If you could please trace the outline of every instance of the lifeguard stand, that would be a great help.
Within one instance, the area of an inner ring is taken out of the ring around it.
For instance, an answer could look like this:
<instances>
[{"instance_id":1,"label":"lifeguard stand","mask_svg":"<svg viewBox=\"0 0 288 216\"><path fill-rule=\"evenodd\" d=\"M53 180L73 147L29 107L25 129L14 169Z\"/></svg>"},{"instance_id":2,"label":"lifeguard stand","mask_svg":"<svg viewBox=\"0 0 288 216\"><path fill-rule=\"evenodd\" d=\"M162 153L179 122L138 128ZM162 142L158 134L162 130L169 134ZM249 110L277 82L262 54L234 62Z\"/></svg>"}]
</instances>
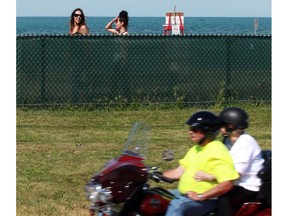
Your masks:
<instances>
[{"instance_id":1,"label":"lifeguard stand","mask_svg":"<svg viewBox=\"0 0 288 216\"><path fill-rule=\"evenodd\" d=\"M184 35L184 13L182 12L177 12L173 11L175 12L168 12L166 13L165 24L163 25L164 29L164 35L169 35L171 32L172 34L173 35L180 35L180 34ZM175 8L174 9L175 11Z\"/></svg>"}]
</instances>

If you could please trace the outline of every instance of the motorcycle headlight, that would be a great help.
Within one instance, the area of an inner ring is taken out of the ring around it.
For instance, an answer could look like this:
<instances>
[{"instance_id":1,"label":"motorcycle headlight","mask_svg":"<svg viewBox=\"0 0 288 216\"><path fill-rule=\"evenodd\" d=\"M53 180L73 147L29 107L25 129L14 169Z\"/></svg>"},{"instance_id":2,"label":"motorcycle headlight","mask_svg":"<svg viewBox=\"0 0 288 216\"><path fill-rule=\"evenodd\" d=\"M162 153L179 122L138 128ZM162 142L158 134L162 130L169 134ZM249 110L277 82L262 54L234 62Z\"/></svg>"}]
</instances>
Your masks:
<instances>
[{"instance_id":1,"label":"motorcycle headlight","mask_svg":"<svg viewBox=\"0 0 288 216\"><path fill-rule=\"evenodd\" d=\"M85 188L86 193L86 197L93 203L99 203L97 202L108 203L112 199L112 195L111 191L107 188L101 188L103 187L99 184L88 184Z\"/></svg>"},{"instance_id":2,"label":"motorcycle headlight","mask_svg":"<svg viewBox=\"0 0 288 216\"><path fill-rule=\"evenodd\" d=\"M109 203L112 199L112 192L107 188L103 188L99 194L99 198L101 202L105 203Z\"/></svg>"},{"instance_id":3,"label":"motorcycle headlight","mask_svg":"<svg viewBox=\"0 0 288 216\"><path fill-rule=\"evenodd\" d=\"M93 203L99 202L100 198L99 200L99 192L101 189L102 188L101 185L95 184L97 185L92 184L88 184L85 188L86 193L86 197Z\"/></svg>"}]
</instances>

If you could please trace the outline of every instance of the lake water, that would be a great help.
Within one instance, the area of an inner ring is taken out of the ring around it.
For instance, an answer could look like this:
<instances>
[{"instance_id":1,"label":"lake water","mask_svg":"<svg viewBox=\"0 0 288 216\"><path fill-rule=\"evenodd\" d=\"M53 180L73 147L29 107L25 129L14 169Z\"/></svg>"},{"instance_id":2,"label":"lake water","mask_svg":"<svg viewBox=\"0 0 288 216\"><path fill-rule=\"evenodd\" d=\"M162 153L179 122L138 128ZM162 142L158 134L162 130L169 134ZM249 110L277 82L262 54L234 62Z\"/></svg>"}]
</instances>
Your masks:
<instances>
[{"instance_id":1,"label":"lake water","mask_svg":"<svg viewBox=\"0 0 288 216\"><path fill-rule=\"evenodd\" d=\"M249 35L254 35L254 17L185 17L184 20L185 34L216 34ZM69 30L69 21L70 17L16 17L16 35L43 34L68 34ZM128 30L130 35L133 34L163 34L163 24L165 24L165 17L129 17L129 26ZM114 17L87 17L86 22L90 30L90 34L112 34L105 30L106 24ZM257 35L272 35L271 26L271 17L260 17L258 20L258 26Z\"/></svg>"}]
</instances>

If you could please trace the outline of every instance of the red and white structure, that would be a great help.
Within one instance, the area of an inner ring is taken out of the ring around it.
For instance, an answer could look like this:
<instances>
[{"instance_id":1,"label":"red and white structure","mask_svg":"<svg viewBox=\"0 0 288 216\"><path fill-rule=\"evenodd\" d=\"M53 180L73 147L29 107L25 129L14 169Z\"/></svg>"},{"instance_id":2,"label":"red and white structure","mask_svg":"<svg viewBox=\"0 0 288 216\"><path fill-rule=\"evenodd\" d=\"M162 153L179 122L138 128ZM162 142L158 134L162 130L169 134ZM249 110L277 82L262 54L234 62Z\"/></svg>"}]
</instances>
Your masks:
<instances>
[{"instance_id":1,"label":"red and white structure","mask_svg":"<svg viewBox=\"0 0 288 216\"><path fill-rule=\"evenodd\" d=\"M167 12L166 15L165 20L165 24L163 25L164 29L164 35L170 35L168 34L176 35L180 35L180 34L184 35L184 13L182 12L175 12L175 6L174 8L174 12Z\"/></svg>"}]
</instances>

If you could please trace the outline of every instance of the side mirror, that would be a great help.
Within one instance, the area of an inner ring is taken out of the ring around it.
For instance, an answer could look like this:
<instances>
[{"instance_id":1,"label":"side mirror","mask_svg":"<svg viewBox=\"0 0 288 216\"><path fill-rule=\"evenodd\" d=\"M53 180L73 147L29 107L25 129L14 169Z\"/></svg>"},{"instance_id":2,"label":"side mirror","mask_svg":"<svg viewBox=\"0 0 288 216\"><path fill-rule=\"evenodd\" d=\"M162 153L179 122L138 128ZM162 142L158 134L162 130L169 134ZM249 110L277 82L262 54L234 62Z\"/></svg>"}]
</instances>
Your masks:
<instances>
[{"instance_id":1,"label":"side mirror","mask_svg":"<svg viewBox=\"0 0 288 216\"><path fill-rule=\"evenodd\" d=\"M166 161L170 161L174 160L174 151L172 150L164 150L162 153L162 159Z\"/></svg>"}]
</instances>

